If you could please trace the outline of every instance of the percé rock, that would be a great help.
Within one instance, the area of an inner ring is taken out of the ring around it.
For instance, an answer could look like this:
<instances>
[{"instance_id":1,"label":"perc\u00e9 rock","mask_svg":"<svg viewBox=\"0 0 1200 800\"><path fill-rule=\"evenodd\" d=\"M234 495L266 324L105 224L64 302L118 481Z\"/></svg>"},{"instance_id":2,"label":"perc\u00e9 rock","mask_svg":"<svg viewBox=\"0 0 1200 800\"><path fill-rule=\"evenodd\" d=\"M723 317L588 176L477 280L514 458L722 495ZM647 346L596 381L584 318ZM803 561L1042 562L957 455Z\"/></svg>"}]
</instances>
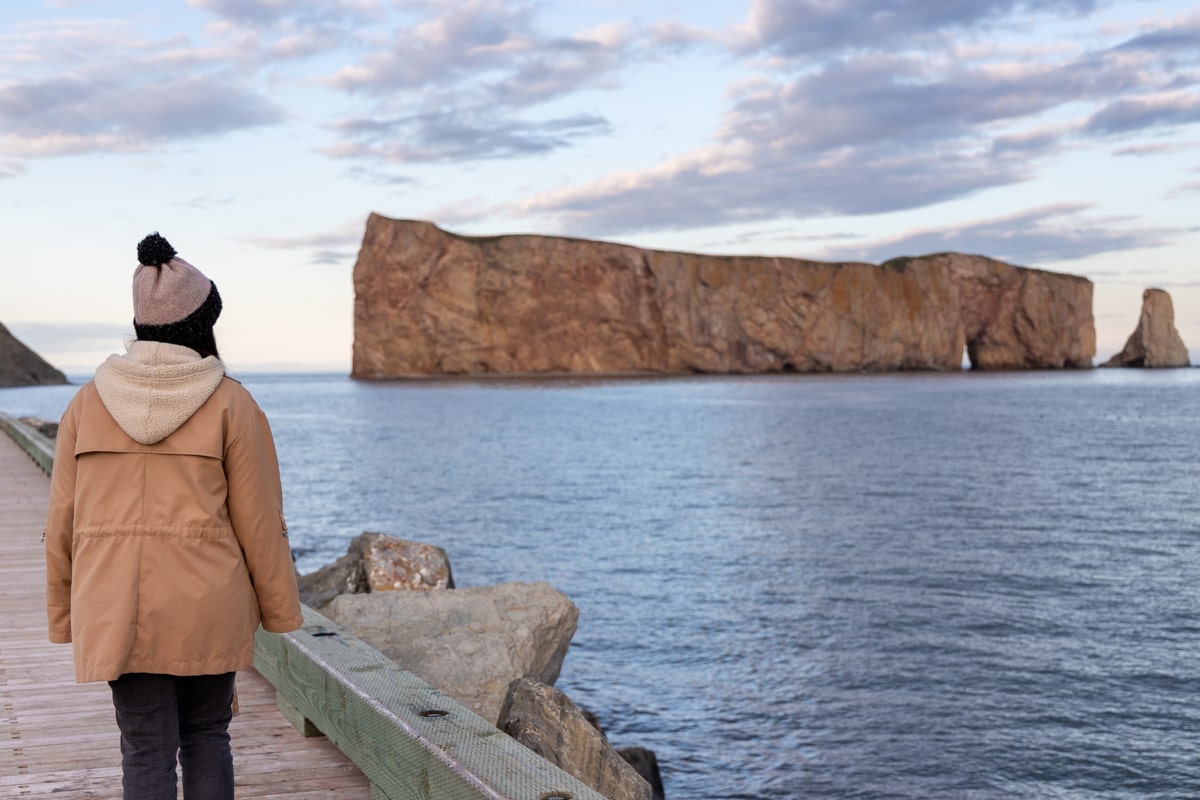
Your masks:
<instances>
[{"instance_id":1,"label":"perc\u00e9 rock","mask_svg":"<svg viewBox=\"0 0 1200 800\"><path fill-rule=\"evenodd\" d=\"M1144 291L1141 313L1136 328L1127 341L1122 351L1103 363L1103 367L1177 368L1190 366L1188 351L1174 324L1173 304L1170 295L1162 289L1149 288Z\"/></svg>"},{"instance_id":2,"label":"perc\u00e9 rock","mask_svg":"<svg viewBox=\"0 0 1200 800\"><path fill-rule=\"evenodd\" d=\"M310 574L297 576L302 602L319 611L335 597L342 594L354 594L405 589L422 590L455 588L449 559L444 549L427 543L411 541L380 533L365 532L350 542L346 555Z\"/></svg>"},{"instance_id":3,"label":"perc\u00e9 rock","mask_svg":"<svg viewBox=\"0 0 1200 800\"><path fill-rule=\"evenodd\" d=\"M68 383L65 374L54 367L12 335L4 325L0 323L0 388L6 387L63 384Z\"/></svg>"},{"instance_id":4,"label":"perc\u00e9 rock","mask_svg":"<svg viewBox=\"0 0 1200 800\"><path fill-rule=\"evenodd\" d=\"M578 610L568 598L545 582L531 584L513 583L448 591L391 592L340 595L327 604L322 613L414 674L453 697L464 706L495 725L511 682L526 677L551 685L556 681L578 621Z\"/></svg>"},{"instance_id":5,"label":"perc\u00e9 rock","mask_svg":"<svg viewBox=\"0 0 1200 800\"><path fill-rule=\"evenodd\" d=\"M602 732L596 728L562 691L533 680L524 679L513 682L507 693L497 726L517 741L589 786L609 800L653 800L652 786L619 754L613 749Z\"/></svg>"},{"instance_id":6,"label":"perc\u00e9 rock","mask_svg":"<svg viewBox=\"0 0 1200 800\"><path fill-rule=\"evenodd\" d=\"M447 233L430 222L395 220L371 214L354 271L356 301L352 375L360 379L454 374L847 372L919 369L960 370L965 347L974 367L982 369L1091 368L1095 350L1091 282L1084 278L1019 267L984 257L950 253L892 260L882 264L816 262L789 258L703 255L650 250L604 242L533 235L469 237Z\"/></svg>"}]
</instances>

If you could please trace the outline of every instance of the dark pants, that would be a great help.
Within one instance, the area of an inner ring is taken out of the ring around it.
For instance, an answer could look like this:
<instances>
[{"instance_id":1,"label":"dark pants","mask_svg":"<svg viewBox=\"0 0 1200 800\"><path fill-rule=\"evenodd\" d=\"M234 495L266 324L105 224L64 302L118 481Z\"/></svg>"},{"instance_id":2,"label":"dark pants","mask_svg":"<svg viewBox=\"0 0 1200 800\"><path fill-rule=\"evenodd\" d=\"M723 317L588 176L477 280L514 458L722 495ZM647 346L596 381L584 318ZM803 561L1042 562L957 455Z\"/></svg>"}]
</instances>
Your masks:
<instances>
[{"instance_id":1,"label":"dark pants","mask_svg":"<svg viewBox=\"0 0 1200 800\"><path fill-rule=\"evenodd\" d=\"M188 676L130 673L110 682L117 721L121 734L124 800L177 800L176 763L182 767L184 800L231 800L234 796L234 778L228 726L231 719L235 672L220 675Z\"/></svg>"}]
</instances>

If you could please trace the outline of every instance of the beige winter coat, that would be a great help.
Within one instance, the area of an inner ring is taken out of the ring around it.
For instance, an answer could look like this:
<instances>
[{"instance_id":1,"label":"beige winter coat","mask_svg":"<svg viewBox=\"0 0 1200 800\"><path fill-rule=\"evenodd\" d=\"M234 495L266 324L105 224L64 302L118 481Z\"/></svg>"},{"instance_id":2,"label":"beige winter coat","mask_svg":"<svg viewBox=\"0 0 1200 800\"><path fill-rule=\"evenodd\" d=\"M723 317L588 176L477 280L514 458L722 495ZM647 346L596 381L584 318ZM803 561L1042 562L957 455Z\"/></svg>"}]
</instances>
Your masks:
<instances>
[{"instance_id":1,"label":"beige winter coat","mask_svg":"<svg viewBox=\"0 0 1200 800\"><path fill-rule=\"evenodd\" d=\"M286 528L276 453L267 419L245 388L227 377L217 358L203 359L187 348L152 342L135 342L126 356L112 356L71 401L62 419L57 441L46 534L48 621L51 642L72 643L78 682L110 680L130 671L182 675L217 674L249 667L253 661L253 634L261 622L267 631L286 632L298 628L302 620Z\"/></svg>"}]
</instances>

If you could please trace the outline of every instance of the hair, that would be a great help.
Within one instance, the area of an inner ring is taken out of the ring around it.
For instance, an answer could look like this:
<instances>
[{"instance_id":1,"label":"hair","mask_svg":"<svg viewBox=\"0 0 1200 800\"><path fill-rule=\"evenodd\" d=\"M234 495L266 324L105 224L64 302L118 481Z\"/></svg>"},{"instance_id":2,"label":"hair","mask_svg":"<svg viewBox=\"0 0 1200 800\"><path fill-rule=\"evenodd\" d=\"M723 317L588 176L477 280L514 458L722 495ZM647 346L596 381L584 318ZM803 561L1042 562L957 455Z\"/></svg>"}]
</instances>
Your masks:
<instances>
[{"instance_id":1,"label":"hair","mask_svg":"<svg viewBox=\"0 0 1200 800\"><path fill-rule=\"evenodd\" d=\"M220 355L216 344L214 332L212 328L208 328L195 336L191 337L189 341L182 341L177 343L195 350L202 358L211 356L220 359Z\"/></svg>"},{"instance_id":2,"label":"hair","mask_svg":"<svg viewBox=\"0 0 1200 800\"><path fill-rule=\"evenodd\" d=\"M155 341L187 347L195 351L203 358L210 356L221 359L212 329L208 329L205 333L190 337L186 340L174 339L169 340L164 337L144 336L134 336L133 341Z\"/></svg>"}]
</instances>

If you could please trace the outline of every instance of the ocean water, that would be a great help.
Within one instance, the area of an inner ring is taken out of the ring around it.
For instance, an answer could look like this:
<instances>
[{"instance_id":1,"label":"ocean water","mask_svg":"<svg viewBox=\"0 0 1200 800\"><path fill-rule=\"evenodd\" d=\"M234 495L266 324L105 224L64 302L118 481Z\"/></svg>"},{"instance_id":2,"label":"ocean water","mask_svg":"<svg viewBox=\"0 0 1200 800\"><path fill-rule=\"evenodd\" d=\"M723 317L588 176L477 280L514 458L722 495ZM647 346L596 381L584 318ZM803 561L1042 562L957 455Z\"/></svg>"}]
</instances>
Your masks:
<instances>
[{"instance_id":1,"label":"ocean water","mask_svg":"<svg viewBox=\"0 0 1200 800\"><path fill-rule=\"evenodd\" d=\"M916 374L631 380L355 382L339 375L240 376L271 418L281 459L289 523L303 572L339 557L352 537L370 529L445 546L459 586L546 580L573 598L582 615L558 686L596 713L614 745L644 745L657 753L670 800L710 798L1196 798L1200 789L1200 370L1082 372ZM57 416L73 388L0 390L0 410Z\"/></svg>"}]
</instances>

